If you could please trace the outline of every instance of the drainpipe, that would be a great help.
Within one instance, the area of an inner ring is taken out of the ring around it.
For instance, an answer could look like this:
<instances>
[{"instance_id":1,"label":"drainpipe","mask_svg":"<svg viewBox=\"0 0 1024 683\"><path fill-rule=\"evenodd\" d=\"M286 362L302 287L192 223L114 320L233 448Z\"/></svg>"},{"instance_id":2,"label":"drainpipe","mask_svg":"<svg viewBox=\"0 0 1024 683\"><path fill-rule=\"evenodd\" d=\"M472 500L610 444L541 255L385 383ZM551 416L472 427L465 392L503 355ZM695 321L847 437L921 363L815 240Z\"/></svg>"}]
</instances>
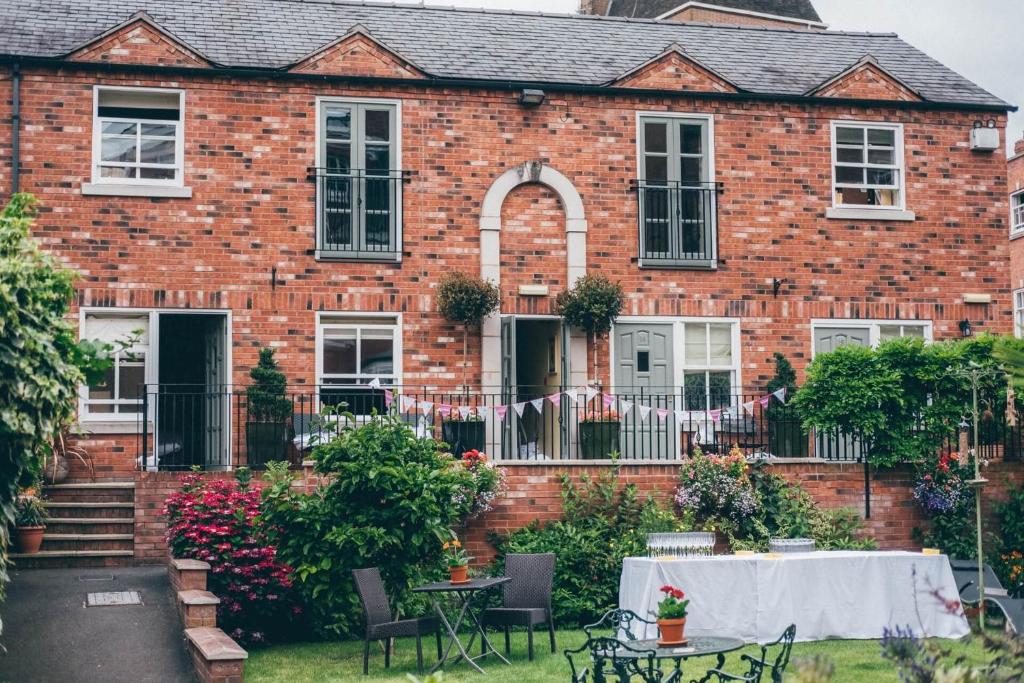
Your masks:
<instances>
[{"instance_id":1,"label":"drainpipe","mask_svg":"<svg viewBox=\"0 0 1024 683\"><path fill-rule=\"evenodd\" d=\"M20 123L21 119L20 104L21 66L19 62L15 62L13 66L12 85L12 115L11 119L12 129L11 194L19 193L20 159Z\"/></svg>"}]
</instances>

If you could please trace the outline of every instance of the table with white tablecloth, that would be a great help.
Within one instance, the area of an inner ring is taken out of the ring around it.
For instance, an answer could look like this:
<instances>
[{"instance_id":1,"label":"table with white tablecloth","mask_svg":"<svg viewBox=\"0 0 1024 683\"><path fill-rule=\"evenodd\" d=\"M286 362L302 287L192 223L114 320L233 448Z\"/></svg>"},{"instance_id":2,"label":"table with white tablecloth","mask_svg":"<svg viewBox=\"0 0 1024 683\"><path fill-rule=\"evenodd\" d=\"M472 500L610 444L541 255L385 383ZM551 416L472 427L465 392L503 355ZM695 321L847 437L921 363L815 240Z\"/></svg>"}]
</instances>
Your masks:
<instances>
[{"instance_id":1,"label":"table with white tablecloth","mask_svg":"<svg viewBox=\"0 0 1024 683\"><path fill-rule=\"evenodd\" d=\"M686 626L687 634L695 636L726 635L752 642L766 642L777 639L789 624L797 625L797 640L848 639L880 639L885 627L910 626L916 634L932 637L959 638L970 632L962 610L951 611L943 601L957 601L958 591L947 556L905 552L820 551L808 553L786 553L774 557L763 555L730 555L689 558L625 558L620 582L619 605L649 619L664 595L658 589L667 584L683 589L691 601ZM657 636L656 627L650 626L636 637L649 638Z\"/></svg>"}]
</instances>

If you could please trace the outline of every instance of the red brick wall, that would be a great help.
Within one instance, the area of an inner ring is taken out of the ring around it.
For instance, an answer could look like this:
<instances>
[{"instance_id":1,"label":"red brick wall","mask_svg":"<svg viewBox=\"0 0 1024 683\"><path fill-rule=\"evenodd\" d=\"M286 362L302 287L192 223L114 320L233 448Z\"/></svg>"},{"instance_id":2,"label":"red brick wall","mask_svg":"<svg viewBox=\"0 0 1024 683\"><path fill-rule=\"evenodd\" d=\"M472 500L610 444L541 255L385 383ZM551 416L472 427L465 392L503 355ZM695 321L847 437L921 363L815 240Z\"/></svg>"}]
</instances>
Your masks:
<instances>
[{"instance_id":1,"label":"red brick wall","mask_svg":"<svg viewBox=\"0 0 1024 683\"><path fill-rule=\"evenodd\" d=\"M134 559L137 564L157 564L166 562L168 558L168 551L165 538L166 530L166 521L163 515L165 502L169 495L180 489L180 479L184 473L180 472L135 472L135 492ZM206 478L231 478L231 473L205 473Z\"/></svg>"},{"instance_id":2,"label":"red brick wall","mask_svg":"<svg viewBox=\"0 0 1024 683\"><path fill-rule=\"evenodd\" d=\"M1014 155L1010 159L1008 163L1008 186L1011 194L1024 189L1024 137L1015 143ZM1010 248L1011 262L1010 266L1011 280L1011 289L1024 288L1024 239L1018 238L1011 239Z\"/></svg>"},{"instance_id":3,"label":"red brick wall","mask_svg":"<svg viewBox=\"0 0 1024 683\"><path fill-rule=\"evenodd\" d=\"M759 390L772 371L771 352L783 351L801 371L811 353L811 318L919 318L933 320L936 339L958 336L957 322L969 317L979 331L1009 331L1006 163L998 155L970 153L965 142L976 113L718 100L550 93L547 103L531 110L518 106L514 92L407 86L343 86L330 83L195 77L187 81L27 69L23 83L22 188L38 195L42 208L35 234L80 276L76 305L231 309L234 383L245 384L259 347L273 344L291 383L313 383L315 310L402 312L405 383L459 385L459 334L437 316L433 290L441 273L455 269L479 273L479 218L482 199L495 178L526 160L541 159L568 176L582 197L588 225L587 267L622 283L627 295L624 315L740 317L744 385ZM402 166L415 172L405 191L405 255L400 265L314 261L314 185L305 178L315 154L316 96L402 98ZM720 205L720 267L714 272L638 269L637 264L637 211L629 180L636 177L636 111L696 112L715 116L715 172L725 189ZM194 188L191 200L82 196L79 185L90 178L93 88L96 83L186 88L186 184ZM906 130L907 206L918 214L915 222L832 220L823 217L831 202L830 119L902 121ZM548 310L565 277L564 234L558 234L556 205L548 189L522 188L503 207L504 311ZM509 289L518 277L552 282L549 299L525 301ZM991 293L990 306L962 306L963 292ZM9 151L9 128L0 129L0 154ZM777 298L772 293L772 278L787 278ZM4 165L0 190L10 189L9 166ZM600 378L609 379L603 340ZM470 382L479 382L479 362L472 362ZM473 335L471 354L479 358L479 336ZM0 97L0 115L10 106Z\"/></svg>"}]
</instances>

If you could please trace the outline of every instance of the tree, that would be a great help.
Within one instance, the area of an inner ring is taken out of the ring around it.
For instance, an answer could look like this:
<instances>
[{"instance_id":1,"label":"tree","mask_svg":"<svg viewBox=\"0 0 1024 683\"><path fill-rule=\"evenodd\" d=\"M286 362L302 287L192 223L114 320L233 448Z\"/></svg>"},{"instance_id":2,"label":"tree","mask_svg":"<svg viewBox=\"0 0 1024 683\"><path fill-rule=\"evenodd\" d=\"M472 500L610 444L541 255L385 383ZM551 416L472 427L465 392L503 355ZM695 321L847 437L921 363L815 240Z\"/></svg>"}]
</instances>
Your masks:
<instances>
[{"instance_id":1,"label":"tree","mask_svg":"<svg viewBox=\"0 0 1024 683\"><path fill-rule=\"evenodd\" d=\"M248 413L253 420L260 422L281 422L286 420L292 409L292 403L286 396L286 376L279 369L274 357L275 349L268 347L259 349L259 359L257 365L250 369L249 374L254 383L247 388Z\"/></svg>"},{"instance_id":2,"label":"tree","mask_svg":"<svg viewBox=\"0 0 1024 683\"><path fill-rule=\"evenodd\" d=\"M76 331L67 316L73 293L73 272L63 267L51 256L42 252L29 235L35 212L35 199L29 194L15 194L0 214L0 378L0 483L0 598L7 578L9 528L14 519L14 505L19 488L39 477L42 456L51 439L73 420L80 384L98 381L110 364L110 345L78 340Z\"/></svg>"},{"instance_id":3,"label":"tree","mask_svg":"<svg viewBox=\"0 0 1024 683\"><path fill-rule=\"evenodd\" d=\"M481 278L474 278L462 272L457 271L445 275L439 284L437 298L438 311L449 321L463 326L463 381L464 389L468 390L466 361L468 336L471 328L479 328L485 318L498 310L500 303L500 292L494 284Z\"/></svg>"},{"instance_id":4,"label":"tree","mask_svg":"<svg viewBox=\"0 0 1024 683\"><path fill-rule=\"evenodd\" d=\"M613 323L620 313L624 304L624 296L621 284L612 282L602 275L592 275L588 274L580 278L570 289L562 291L556 298L557 313L570 325L586 331L593 345L593 372L596 378L597 368L597 339L609 332Z\"/></svg>"}]
</instances>

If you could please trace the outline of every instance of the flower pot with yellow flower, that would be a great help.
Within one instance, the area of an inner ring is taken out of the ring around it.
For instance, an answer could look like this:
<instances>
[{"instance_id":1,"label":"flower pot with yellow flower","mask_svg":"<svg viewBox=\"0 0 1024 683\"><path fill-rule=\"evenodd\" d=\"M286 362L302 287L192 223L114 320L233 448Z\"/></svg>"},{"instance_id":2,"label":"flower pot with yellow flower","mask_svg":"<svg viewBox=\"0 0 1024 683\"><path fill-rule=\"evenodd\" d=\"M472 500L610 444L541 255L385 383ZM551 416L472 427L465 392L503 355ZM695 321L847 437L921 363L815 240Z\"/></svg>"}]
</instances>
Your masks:
<instances>
[{"instance_id":1,"label":"flower pot with yellow flower","mask_svg":"<svg viewBox=\"0 0 1024 683\"><path fill-rule=\"evenodd\" d=\"M468 564L471 559L454 533L453 533L450 540L445 541L442 545L444 555L450 574L450 583L455 584L468 583Z\"/></svg>"},{"instance_id":2,"label":"flower pot with yellow flower","mask_svg":"<svg viewBox=\"0 0 1024 683\"><path fill-rule=\"evenodd\" d=\"M657 623L661 636L657 644L664 646L685 644L687 640L684 633L689 600L685 598L685 593L679 588L669 585L664 585L659 590L666 595L658 606Z\"/></svg>"}]
</instances>

